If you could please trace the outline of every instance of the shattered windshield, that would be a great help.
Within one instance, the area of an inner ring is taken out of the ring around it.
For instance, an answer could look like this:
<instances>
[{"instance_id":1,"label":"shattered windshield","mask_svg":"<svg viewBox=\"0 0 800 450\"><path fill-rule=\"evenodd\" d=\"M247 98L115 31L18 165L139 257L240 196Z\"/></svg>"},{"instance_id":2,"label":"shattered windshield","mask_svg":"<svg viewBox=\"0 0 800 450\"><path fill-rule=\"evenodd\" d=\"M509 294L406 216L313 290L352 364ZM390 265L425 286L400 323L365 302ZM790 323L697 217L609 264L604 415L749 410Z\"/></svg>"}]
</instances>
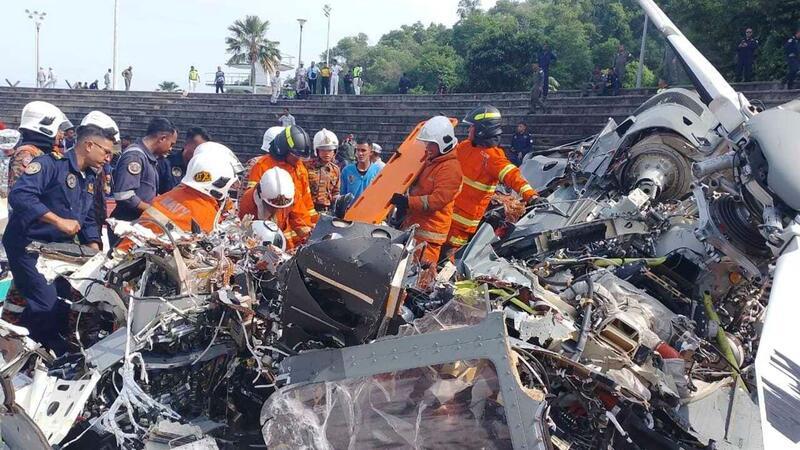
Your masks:
<instances>
[{"instance_id":1,"label":"shattered windshield","mask_svg":"<svg viewBox=\"0 0 800 450\"><path fill-rule=\"evenodd\" d=\"M484 360L469 360L380 374L369 377L306 385L284 389L272 396L262 411L262 419L266 421L262 430L266 444L270 447L333 449L384 448L409 448L418 449L455 448L511 449L512 445L497 374L491 362Z\"/></svg>"}]
</instances>

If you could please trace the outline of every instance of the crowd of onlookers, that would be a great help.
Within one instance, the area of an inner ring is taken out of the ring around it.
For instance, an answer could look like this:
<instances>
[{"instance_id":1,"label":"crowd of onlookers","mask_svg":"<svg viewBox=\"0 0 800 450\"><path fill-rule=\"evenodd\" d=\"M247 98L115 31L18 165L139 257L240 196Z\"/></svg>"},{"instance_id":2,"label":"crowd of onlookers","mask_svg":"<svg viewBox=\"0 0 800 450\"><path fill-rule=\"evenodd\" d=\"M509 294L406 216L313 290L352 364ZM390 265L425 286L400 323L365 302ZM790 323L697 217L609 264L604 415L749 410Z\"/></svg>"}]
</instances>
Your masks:
<instances>
[{"instance_id":1,"label":"crowd of onlookers","mask_svg":"<svg viewBox=\"0 0 800 450\"><path fill-rule=\"evenodd\" d=\"M301 61L295 71L294 82L295 97L299 99L306 99L310 94L335 95L340 95L340 84L342 85L344 94L353 95L360 95L363 84L363 67L357 64L351 68L341 65L335 58L332 64L312 62L307 69ZM280 78L280 73L276 71L277 82L273 82L273 90L283 87Z\"/></svg>"},{"instance_id":2,"label":"crowd of onlookers","mask_svg":"<svg viewBox=\"0 0 800 450\"><path fill-rule=\"evenodd\" d=\"M46 73L43 67L39 67L37 72L36 85L37 88L55 88L57 84L58 79L52 67L49 67ZM64 81L70 89L79 89L100 90L99 79L89 82L76 81L71 83L67 80ZM123 70L121 74L125 84L125 90L130 90L131 81L133 75L132 66ZM103 90L112 90L112 69L109 68L103 77Z\"/></svg>"},{"instance_id":3,"label":"crowd of onlookers","mask_svg":"<svg viewBox=\"0 0 800 450\"><path fill-rule=\"evenodd\" d=\"M608 67L595 66L582 88L582 96L615 96L619 94L625 80L627 67L636 58L620 44ZM549 68L557 59L555 53L545 43L536 61L532 66L532 84L530 113L534 113L540 109L547 111L546 102L549 87L552 81L549 75ZM759 40L754 36L753 28L747 27L736 45L734 78L736 82L754 82L755 66L760 46ZM800 72L800 28L784 43L783 49L788 71L782 80L788 89L793 89L795 80ZM666 75L658 80L658 91L669 88L670 83L678 80L669 80L675 75ZM676 69L679 63L675 56L668 62Z\"/></svg>"}]
</instances>

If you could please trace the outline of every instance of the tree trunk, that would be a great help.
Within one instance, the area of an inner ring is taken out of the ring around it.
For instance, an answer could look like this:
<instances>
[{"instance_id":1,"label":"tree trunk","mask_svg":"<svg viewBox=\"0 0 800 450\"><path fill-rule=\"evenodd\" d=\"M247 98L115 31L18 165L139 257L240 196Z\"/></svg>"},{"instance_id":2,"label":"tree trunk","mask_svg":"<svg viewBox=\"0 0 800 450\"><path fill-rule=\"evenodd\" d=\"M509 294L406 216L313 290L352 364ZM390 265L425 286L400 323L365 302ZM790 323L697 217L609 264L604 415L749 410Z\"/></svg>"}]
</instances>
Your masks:
<instances>
[{"instance_id":1,"label":"tree trunk","mask_svg":"<svg viewBox=\"0 0 800 450\"><path fill-rule=\"evenodd\" d=\"M256 75L255 62L251 60L251 79L252 93L255 94L256 92Z\"/></svg>"}]
</instances>

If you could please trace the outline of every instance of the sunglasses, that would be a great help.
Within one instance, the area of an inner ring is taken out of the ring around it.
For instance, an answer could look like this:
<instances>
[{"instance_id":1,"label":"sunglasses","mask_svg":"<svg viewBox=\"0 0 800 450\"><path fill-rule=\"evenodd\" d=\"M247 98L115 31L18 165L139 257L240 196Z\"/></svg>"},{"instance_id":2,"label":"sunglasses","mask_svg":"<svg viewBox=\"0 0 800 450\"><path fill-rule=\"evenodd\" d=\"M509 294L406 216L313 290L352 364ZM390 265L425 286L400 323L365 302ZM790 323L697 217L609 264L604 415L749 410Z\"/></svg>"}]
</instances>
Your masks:
<instances>
[{"instance_id":1,"label":"sunglasses","mask_svg":"<svg viewBox=\"0 0 800 450\"><path fill-rule=\"evenodd\" d=\"M105 154L109 154L113 152L113 147L109 147L107 148L94 141L89 141L92 145L98 147L103 150Z\"/></svg>"}]
</instances>

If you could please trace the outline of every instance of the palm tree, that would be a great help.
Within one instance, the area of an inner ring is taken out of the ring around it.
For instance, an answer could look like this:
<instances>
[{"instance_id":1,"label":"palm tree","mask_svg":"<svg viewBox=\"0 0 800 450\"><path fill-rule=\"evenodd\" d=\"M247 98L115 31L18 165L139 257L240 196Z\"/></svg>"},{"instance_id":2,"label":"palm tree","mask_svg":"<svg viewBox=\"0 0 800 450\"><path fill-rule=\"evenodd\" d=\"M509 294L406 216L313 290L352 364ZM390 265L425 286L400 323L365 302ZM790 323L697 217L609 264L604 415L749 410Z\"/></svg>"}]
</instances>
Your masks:
<instances>
[{"instance_id":1,"label":"palm tree","mask_svg":"<svg viewBox=\"0 0 800 450\"><path fill-rule=\"evenodd\" d=\"M159 89L160 90L164 92L173 92L177 90L179 86L175 83L171 81L163 81L158 85Z\"/></svg>"},{"instance_id":2,"label":"palm tree","mask_svg":"<svg viewBox=\"0 0 800 450\"><path fill-rule=\"evenodd\" d=\"M251 67L251 85L255 94L255 67L258 62L267 73L273 73L280 60L280 53L277 46L280 42L267 40L266 34L269 28L269 20L262 21L258 16L248 15L242 20L236 20L228 29L231 34L226 38L227 52L233 55L227 63L231 65L249 63Z\"/></svg>"}]
</instances>

